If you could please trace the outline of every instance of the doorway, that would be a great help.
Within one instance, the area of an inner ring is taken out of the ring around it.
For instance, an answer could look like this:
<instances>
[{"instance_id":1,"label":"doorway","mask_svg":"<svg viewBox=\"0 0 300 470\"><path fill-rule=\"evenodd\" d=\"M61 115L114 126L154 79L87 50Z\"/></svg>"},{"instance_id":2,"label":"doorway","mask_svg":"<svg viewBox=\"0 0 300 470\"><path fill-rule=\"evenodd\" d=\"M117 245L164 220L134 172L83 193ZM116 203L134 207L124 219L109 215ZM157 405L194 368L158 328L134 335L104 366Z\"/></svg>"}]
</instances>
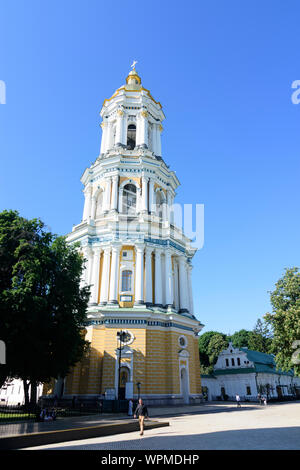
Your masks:
<instances>
[{"instance_id":1,"label":"doorway","mask_svg":"<svg viewBox=\"0 0 300 470\"><path fill-rule=\"evenodd\" d=\"M122 366L120 370L120 383L119 394L119 399L123 400L125 399L126 387L126 383L129 382L130 378L130 375L128 367L124 366Z\"/></svg>"},{"instance_id":2,"label":"doorway","mask_svg":"<svg viewBox=\"0 0 300 470\"><path fill-rule=\"evenodd\" d=\"M182 368L181 371L181 392L183 397L183 401L185 404L189 404L189 392L188 379L187 372L186 368Z\"/></svg>"}]
</instances>

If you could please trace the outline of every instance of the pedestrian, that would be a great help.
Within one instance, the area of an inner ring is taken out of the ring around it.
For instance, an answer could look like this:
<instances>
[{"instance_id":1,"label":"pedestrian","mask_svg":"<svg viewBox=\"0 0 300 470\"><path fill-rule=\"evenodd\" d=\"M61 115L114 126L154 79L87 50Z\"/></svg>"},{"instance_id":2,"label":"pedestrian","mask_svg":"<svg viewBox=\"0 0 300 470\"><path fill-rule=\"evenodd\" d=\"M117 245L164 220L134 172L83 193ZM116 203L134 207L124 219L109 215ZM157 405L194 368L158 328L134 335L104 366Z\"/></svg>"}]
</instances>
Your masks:
<instances>
[{"instance_id":1,"label":"pedestrian","mask_svg":"<svg viewBox=\"0 0 300 470\"><path fill-rule=\"evenodd\" d=\"M144 421L145 417L148 418L148 411L146 406L143 402L142 398L139 398L139 401L134 414L134 418L138 417L139 421L140 429L140 435L142 436L144 433Z\"/></svg>"},{"instance_id":2,"label":"pedestrian","mask_svg":"<svg viewBox=\"0 0 300 470\"><path fill-rule=\"evenodd\" d=\"M266 407L267 404L267 399L264 395L263 400L263 402Z\"/></svg>"},{"instance_id":3,"label":"pedestrian","mask_svg":"<svg viewBox=\"0 0 300 470\"><path fill-rule=\"evenodd\" d=\"M262 405L262 397L260 393L259 393L257 397L259 401L259 404Z\"/></svg>"},{"instance_id":4,"label":"pedestrian","mask_svg":"<svg viewBox=\"0 0 300 470\"><path fill-rule=\"evenodd\" d=\"M133 403L132 399L130 399L128 405L128 415L131 416L133 415Z\"/></svg>"},{"instance_id":5,"label":"pedestrian","mask_svg":"<svg viewBox=\"0 0 300 470\"><path fill-rule=\"evenodd\" d=\"M236 396L237 407L241 407L240 398L240 397L237 393Z\"/></svg>"}]
</instances>

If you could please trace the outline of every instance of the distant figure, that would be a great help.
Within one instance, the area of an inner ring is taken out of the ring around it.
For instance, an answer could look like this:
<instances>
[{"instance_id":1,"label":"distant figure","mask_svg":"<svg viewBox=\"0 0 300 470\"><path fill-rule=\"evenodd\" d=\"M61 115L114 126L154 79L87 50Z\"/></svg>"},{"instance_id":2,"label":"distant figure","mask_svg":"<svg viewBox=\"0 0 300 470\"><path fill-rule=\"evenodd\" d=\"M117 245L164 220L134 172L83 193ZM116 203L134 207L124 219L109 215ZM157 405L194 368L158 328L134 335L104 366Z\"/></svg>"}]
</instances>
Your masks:
<instances>
[{"instance_id":1,"label":"distant figure","mask_svg":"<svg viewBox=\"0 0 300 470\"><path fill-rule=\"evenodd\" d=\"M263 399L263 402L266 407L267 403L267 398L265 396L261 399Z\"/></svg>"},{"instance_id":2,"label":"distant figure","mask_svg":"<svg viewBox=\"0 0 300 470\"><path fill-rule=\"evenodd\" d=\"M236 396L237 407L241 407L240 398L240 397L237 393Z\"/></svg>"},{"instance_id":3,"label":"distant figure","mask_svg":"<svg viewBox=\"0 0 300 470\"><path fill-rule=\"evenodd\" d=\"M133 414L133 403L132 399L130 399L128 405L128 416L132 416Z\"/></svg>"},{"instance_id":4,"label":"distant figure","mask_svg":"<svg viewBox=\"0 0 300 470\"><path fill-rule=\"evenodd\" d=\"M136 409L134 414L134 418L138 417L139 421L140 429L140 435L142 436L144 433L144 421L145 417L148 418L148 411L146 405L143 404L142 398L140 398Z\"/></svg>"},{"instance_id":5,"label":"distant figure","mask_svg":"<svg viewBox=\"0 0 300 470\"><path fill-rule=\"evenodd\" d=\"M259 404L262 405L262 397L260 393L259 393L257 397L259 401Z\"/></svg>"},{"instance_id":6,"label":"distant figure","mask_svg":"<svg viewBox=\"0 0 300 470\"><path fill-rule=\"evenodd\" d=\"M100 414L102 414L103 408L103 403L102 399L99 399L98 403L99 411L100 409Z\"/></svg>"}]
</instances>

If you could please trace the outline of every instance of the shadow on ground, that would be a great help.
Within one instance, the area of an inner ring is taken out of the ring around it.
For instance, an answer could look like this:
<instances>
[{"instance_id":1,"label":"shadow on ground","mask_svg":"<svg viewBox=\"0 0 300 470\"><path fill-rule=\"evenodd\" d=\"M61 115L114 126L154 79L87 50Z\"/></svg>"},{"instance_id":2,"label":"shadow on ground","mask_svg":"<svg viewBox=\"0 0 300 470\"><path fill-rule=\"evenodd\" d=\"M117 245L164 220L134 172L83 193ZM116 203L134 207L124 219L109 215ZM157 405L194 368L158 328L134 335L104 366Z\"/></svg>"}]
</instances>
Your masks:
<instances>
[{"instance_id":1,"label":"shadow on ground","mask_svg":"<svg viewBox=\"0 0 300 470\"><path fill-rule=\"evenodd\" d=\"M278 428L269 428L238 430L221 431L201 434L182 435L170 436L173 431L157 430L157 436L151 436L147 437L147 430L144 437L135 437L137 433L132 433L132 439L128 440L114 440L101 443L101 437L98 443L89 444L85 443L76 445L74 443L49 449L72 450L178 450L300 450L300 427L282 427Z\"/></svg>"}]
</instances>

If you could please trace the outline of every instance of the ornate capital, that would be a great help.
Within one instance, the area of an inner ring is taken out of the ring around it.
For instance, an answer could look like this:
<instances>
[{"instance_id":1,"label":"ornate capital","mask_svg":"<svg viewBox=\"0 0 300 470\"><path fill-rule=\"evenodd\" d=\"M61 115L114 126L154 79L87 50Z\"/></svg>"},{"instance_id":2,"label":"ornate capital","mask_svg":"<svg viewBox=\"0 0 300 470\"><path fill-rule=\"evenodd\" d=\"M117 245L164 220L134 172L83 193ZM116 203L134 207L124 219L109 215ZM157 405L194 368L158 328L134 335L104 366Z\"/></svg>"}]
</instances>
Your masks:
<instances>
[{"instance_id":1,"label":"ornate capital","mask_svg":"<svg viewBox=\"0 0 300 470\"><path fill-rule=\"evenodd\" d=\"M124 112L120 109L117 110L117 115L119 116L123 116L124 114Z\"/></svg>"},{"instance_id":2,"label":"ornate capital","mask_svg":"<svg viewBox=\"0 0 300 470\"><path fill-rule=\"evenodd\" d=\"M149 117L148 116L148 112L145 110L144 109L141 113L141 117L142 116L145 118Z\"/></svg>"}]
</instances>

